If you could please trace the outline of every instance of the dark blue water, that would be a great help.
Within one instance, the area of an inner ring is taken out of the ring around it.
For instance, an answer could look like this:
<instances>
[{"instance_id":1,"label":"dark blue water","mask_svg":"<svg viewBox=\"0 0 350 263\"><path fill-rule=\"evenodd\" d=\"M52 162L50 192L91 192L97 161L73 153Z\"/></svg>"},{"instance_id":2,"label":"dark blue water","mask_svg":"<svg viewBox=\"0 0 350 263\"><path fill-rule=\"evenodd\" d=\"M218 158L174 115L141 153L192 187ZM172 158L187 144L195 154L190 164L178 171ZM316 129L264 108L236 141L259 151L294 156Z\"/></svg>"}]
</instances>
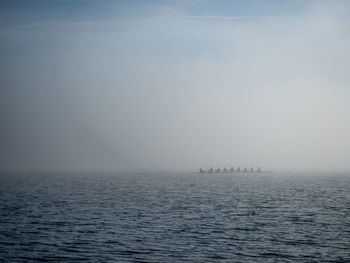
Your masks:
<instances>
[{"instance_id":1,"label":"dark blue water","mask_svg":"<svg viewBox=\"0 0 350 263\"><path fill-rule=\"evenodd\" d=\"M110 175L0 175L0 261L8 262L57 261L71 262L75 261L98 262L350 262L350 176L342 175L293 175L275 174L222 175L168 174Z\"/></svg>"}]
</instances>

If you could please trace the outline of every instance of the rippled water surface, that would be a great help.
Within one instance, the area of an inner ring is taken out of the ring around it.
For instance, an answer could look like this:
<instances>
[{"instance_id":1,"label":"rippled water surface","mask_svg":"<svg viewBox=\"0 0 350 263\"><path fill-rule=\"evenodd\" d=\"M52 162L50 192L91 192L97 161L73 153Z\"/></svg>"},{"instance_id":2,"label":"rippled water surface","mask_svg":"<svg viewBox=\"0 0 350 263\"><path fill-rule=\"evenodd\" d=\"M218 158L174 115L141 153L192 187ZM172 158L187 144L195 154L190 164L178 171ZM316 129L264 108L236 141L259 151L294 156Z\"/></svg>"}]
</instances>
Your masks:
<instances>
[{"instance_id":1,"label":"rippled water surface","mask_svg":"<svg viewBox=\"0 0 350 263\"><path fill-rule=\"evenodd\" d=\"M350 262L350 175L297 175L272 173L266 174L207 175L185 174L133 174L27 175L0 175L0 261L11 262L45 261L130 262Z\"/></svg>"}]
</instances>

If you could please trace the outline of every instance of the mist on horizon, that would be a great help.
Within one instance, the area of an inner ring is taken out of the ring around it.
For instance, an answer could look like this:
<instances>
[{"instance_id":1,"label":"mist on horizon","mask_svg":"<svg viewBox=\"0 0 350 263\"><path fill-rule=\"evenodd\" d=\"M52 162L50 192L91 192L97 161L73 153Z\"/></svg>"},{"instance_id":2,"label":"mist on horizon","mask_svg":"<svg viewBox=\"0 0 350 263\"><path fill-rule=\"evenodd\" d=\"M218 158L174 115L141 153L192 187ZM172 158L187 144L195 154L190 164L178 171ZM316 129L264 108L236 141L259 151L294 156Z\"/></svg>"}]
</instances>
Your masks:
<instances>
[{"instance_id":1,"label":"mist on horizon","mask_svg":"<svg viewBox=\"0 0 350 263\"><path fill-rule=\"evenodd\" d=\"M350 86L350 35L349 2L345 1L153 1L49 1L39 1L30 4L26 1L3 1L0 5L0 171L196 171L201 167L260 167L270 170L350 171Z\"/></svg>"}]
</instances>

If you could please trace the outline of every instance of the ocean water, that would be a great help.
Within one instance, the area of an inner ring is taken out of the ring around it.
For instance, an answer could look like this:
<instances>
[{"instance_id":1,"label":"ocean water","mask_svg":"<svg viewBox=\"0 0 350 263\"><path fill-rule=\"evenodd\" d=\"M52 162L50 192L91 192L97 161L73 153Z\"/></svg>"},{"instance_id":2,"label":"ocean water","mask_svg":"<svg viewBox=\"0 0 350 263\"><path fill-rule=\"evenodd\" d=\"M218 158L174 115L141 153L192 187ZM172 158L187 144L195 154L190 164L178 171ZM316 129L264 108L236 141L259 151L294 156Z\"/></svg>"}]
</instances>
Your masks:
<instances>
[{"instance_id":1,"label":"ocean water","mask_svg":"<svg viewBox=\"0 0 350 263\"><path fill-rule=\"evenodd\" d=\"M207 175L193 174L75 174L0 175L0 261L7 262L162 262L350 262L350 175L324 174L262 174Z\"/></svg>"}]
</instances>

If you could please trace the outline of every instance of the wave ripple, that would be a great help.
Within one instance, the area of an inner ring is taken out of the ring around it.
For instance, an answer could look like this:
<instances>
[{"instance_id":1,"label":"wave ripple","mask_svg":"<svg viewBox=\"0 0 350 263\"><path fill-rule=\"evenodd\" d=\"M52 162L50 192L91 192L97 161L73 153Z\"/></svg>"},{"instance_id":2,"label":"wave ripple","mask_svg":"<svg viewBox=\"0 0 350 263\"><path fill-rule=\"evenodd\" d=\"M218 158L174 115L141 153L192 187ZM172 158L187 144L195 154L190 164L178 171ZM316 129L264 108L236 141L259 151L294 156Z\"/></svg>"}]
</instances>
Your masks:
<instances>
[{"instance_id":1,"label":"wave ripple","mask_svg":"<svg viewBox=\"0 0 350 263\"><path fill-rule=\"evenodd\" d=\"M9 262L70 262L74 261L101 262L280 262L350 262L350 176L269 174L235 175L198 175L192 174L102 175L51 175L0 175L0 261Z\"/></svg>"}]
</instances>

